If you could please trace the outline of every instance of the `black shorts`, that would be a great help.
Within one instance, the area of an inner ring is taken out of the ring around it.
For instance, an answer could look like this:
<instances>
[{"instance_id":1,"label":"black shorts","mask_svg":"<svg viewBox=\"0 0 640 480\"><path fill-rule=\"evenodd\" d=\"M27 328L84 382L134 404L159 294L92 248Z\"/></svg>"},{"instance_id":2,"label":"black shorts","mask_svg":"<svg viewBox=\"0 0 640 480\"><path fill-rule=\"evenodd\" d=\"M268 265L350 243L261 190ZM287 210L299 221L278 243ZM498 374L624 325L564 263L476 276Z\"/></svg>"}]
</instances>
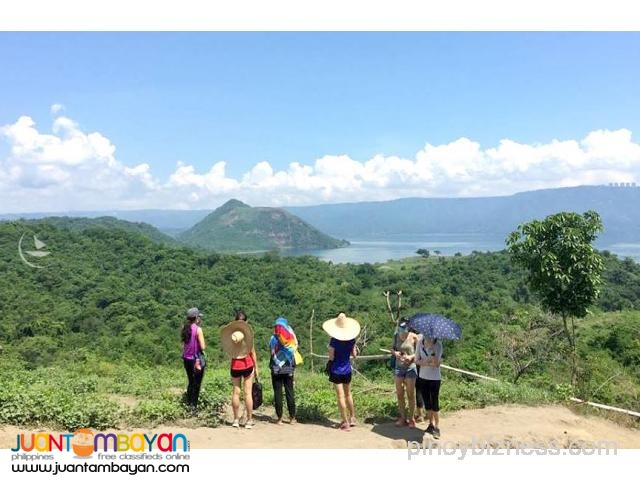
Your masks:
<instances>
[{"instance_id":1,"label":"black shorts","mask_svg":"<svg viewBox=\"0 0 640 480\"><path fill-rule=\"evenodd\" d=\"M350 384L351 382L352 377L352 373L344 374L340 374L330 373L329 380L331 383L338 384Z\"/></svg>"},{"instance_id":2,"label":"black shorts","mask_svg":"<svg viewBox=\"0 0 640 480\"><path fill-rule=\"evenodd\" d=\"M246 378L250 377L253 372L254 368L255 367L249 367L249 368L241 370L235 370L231 369L230 372L232 378L242 378L240 377Z\"/></svg>"},{"instance_id":3,"label":"black shorts","mask_svg":"<svg viewBox=\"0 0 640 480\"><path fill-rule=\"evenodd\" d=\"M429 411L439 412L439 393L441 382L440 380L428 380L421 378L417 379L416 387L421 394L424 402L424 408Z\"/></svg>"}]
</instances>

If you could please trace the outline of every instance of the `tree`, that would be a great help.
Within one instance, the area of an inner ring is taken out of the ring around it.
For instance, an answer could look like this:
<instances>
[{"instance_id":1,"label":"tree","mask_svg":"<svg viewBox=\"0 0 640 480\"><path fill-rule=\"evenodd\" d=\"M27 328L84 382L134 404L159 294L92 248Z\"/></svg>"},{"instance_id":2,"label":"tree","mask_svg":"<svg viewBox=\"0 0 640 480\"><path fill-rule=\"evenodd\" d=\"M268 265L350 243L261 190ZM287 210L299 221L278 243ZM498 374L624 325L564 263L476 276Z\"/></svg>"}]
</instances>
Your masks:
<instances>
[{"instance_id":1,"label":"tree","mask_svg":"<svg viewBox=\"0 0 640 480\"><path fill-rule=\"evenodd\" d=\"M421 248L416 251L416 253L424 258L428 258L430 255L430 251L426 249Z\"/></svg>"},{"instance_id":2,"label":"tree","mask_svg":"<svg viewBox=\"0 0 640 480\"><path fill-rule=\"evenodd\" d=\"M557 334L562 333L562 329L554 329L553 318L548 314L532 312L525 310L521 310L508 315L506 315L499 331L497 343L500 352L508 362L512 373L512 382L516 384L523 374L549 359L549 353L554 338Z\"/></svg>"},{"instance_id":3,"label":"tree","mask_svg":"<svg viewBox=\"0 0 640 480\"><path fill-rule=\"evenodd\" d=\"M575 319L586 316L589 308L598 297L604 263L592 244L603 227L600 217L595 211L589 211L583 214L564 212L551 215L541 221L535 220L521 225L507 237L506 242L513 261L528 270L527 282L533 291L537 293L544 308L551 313L558 315L562 318L565 335L571 349L572 366L572 383L576 381L576 344Z\"/></svg>"}]
</instances>

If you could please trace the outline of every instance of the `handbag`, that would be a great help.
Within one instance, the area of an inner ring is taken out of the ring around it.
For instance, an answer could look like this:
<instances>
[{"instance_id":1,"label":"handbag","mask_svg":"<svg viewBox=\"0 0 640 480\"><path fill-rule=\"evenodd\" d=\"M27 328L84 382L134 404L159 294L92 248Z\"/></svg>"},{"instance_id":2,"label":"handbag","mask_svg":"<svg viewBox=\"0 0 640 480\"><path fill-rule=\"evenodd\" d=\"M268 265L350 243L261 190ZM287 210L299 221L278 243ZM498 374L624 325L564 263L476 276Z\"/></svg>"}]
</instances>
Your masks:
<instances>
[{"instance_id":1,"label":"handbag","mask_svg":"<svg viewBox=\"0 0 640 480\"><path fill-rule=\"evenodd\" d=\"M256 409L260 407L263 403L263 389L262 385L256 377L256 381L252 384L252 392L253 408Z\"/></svg>"},{"instance_id":2,"label":"handbag","mask_svg":"<svg viewBox=\"0 0 640 480\"><path fill-rule=\"evenodd\" d=\"M331 376L331 371L333 362L332 360L328 360L325 366L325 368L324 373L329 376Z\"/></svg>"},{"instance_id":3,"label":"handbag","mask_svg":"<svg viewBox=\"0 0 640 480\"><path fill-rule=\"evenodd\" d=\"M200 365L201 369L204 369L206 365L206 356L204 351L200 351L198 355L198 360L200 361Z\"/></svg>"}]
</instances>

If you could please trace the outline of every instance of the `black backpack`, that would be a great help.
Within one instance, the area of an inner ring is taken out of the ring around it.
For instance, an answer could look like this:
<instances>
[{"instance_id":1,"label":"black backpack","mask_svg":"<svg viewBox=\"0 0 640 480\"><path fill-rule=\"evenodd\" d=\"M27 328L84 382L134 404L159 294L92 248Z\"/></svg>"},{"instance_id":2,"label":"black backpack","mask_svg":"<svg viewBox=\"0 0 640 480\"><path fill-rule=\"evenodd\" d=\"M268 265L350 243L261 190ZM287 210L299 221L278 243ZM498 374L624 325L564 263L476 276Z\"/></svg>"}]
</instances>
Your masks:
<instances>
[{"instance_id":1,"label":"black backpack","mask_svg":"<svg viewBox=\"0 0 640 480\"><path fill-rule=\"evenodd\" d=\"M252 390L253 408L256 409L260 407L263 403L263 388L261 383L256 379L252 386Z\"/></svg>"}]
</instances>

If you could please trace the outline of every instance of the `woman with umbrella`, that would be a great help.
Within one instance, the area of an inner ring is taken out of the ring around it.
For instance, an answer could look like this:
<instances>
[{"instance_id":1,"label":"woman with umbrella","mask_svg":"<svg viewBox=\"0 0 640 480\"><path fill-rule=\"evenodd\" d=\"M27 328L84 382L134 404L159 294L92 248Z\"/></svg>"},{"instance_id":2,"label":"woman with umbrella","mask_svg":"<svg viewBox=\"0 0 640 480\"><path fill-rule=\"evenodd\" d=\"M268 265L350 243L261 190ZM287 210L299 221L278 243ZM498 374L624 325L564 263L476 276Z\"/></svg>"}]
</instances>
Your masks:
<instances>
[{"instance_id":1,"label":"woman with umbrella","mask_svg":"<svg viewBox=\"0 0 640 480\"><path fill-rule=\"evenodd\" d=\"M439 394L441 383L441 374L440 367L443 349L440 339L449 339L456 340L461 338L461 327L450 319L434 314L417 314L409 319L409 328L413 329L421 334L418 338L416 351L415 362L420 368L417 386L423 397L429 425L426 431L436 439L440 438L439 419Z\"/></svg>"}]
</instances>

